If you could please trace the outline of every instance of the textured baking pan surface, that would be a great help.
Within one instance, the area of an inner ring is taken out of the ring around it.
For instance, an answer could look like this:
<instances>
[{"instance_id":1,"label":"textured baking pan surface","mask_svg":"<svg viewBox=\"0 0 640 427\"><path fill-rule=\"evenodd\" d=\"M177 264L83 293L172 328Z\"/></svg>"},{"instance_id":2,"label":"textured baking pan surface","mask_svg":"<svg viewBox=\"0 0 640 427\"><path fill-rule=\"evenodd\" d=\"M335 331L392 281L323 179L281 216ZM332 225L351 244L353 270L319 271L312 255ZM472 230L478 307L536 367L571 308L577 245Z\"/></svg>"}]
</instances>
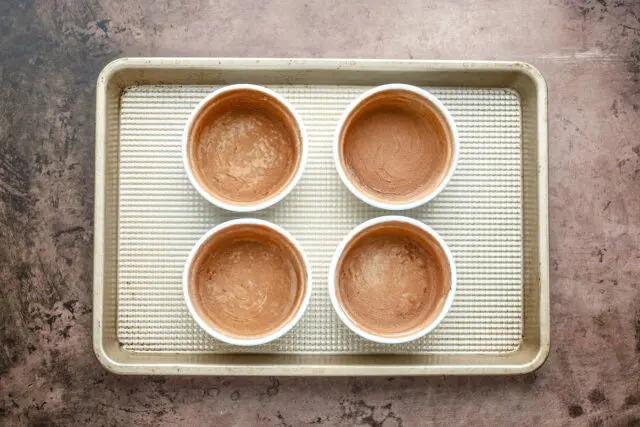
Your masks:
<instances>
[{"instance_id":1,"label":"textured baking pan surface","mask_svg":"<svg viewBox=\"0 0 640 427\"><path fill-rule=\"evenodd\" d=\"M181 158L181 137L188 115L201 99L214 90L215 86L145 85L127 89L121 99L120 126L120 162L118 306L118 338L126 349L141 351L167 351L357 353L396 352L502 352L515 350L520 345L522 329L521 124L519 99L513 91L498 89L425 88L437 96L452 113L460 133L460 162L453 179L440 196L425 207L405 212L436 229L450 245L458 270L458 288L451 311L439 327L427 336L412 343L394 346L371 343L350 332L335 315L327 292L327 272L331 257L339 243L349 230L365 220L385 213L359 201L348 192L339 179L332 160L332 139L339 116L349 103L368 87L321 86L268 86L289 100L301 115L309 134L310 156L303 178L292 194L281 203L265 212L251 215L275 222L289 231L299 240L311 262L314 288L310 305L300 323L282 338L267 345L248 349L226 345L210 337L192 320L184 302L181 279L185 260L195 241L210 227L237 216L212 206L197 193L188 182Z\"/></svg>"}]
</instances>

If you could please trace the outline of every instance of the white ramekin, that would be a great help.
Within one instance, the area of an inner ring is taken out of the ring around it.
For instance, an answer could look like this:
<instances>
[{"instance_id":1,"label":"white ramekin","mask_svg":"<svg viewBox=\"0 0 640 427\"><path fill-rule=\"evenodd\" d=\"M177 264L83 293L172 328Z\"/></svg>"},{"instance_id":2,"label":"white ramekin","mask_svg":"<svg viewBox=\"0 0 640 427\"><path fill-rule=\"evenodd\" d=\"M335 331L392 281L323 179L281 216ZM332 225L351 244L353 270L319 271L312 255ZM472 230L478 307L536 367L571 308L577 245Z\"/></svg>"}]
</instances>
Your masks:
<instances>
[{"instance_id":1,"label":"white ramekin","mask_svg":"<svg viewBox=\"0 0 640 427\"><path fill-rule=\"evenodd\" d=\"M244 346L251 346L265 344L281 337L293 328L301 318L306 310L309 304L312 288L312 274L308 258L300 245L292 235L281 227L268 221L250 218L227 221L211 229L199 239L193 247L185 263L183 274L183 292L187 307L191 315L198 325L210 335L219 340L233 345ZM281 328L269 335L263 337L252 339L241 339L228 336L210 327L202 318L195 309L189 293L189 273L190 267L196 255L202 246L213 236L217 233L223 230L238 225L256 225L268 228L278 233L291 243L294 248L299 252L302 258L307 277L305 288L305 296L298 310L288 323L284 324Z\"/></svg>"},{"instance_id":2,"label":"white ramekin","mask_svg":"<svg viewBox=\"0 0 640 427\"><path fill-rule=\"evenodd\" d=\"M453 302L456 289L456 269L453 256L449 248L442 238L432 228L417 220L403 216L390 215L374 218L366 221L355 228L344 238L336 250L332 259L329 270L328 281L330 298L335 311L340 319L347 327L360 336L371 341L384 344L399 344L415 340L422 337L432 331L442 321L449 311ZM338 300L336 293L336 277L338 264L346 248L353 238L363 231L370 227L380 224L390 222L400 222L415 226L434 238L437 243L439 244L446 256L450 266L451 276L451 288L441 312L433 322L413 334L405 336L392 338L375 335L365 331L349 319Z\"/></svg>"},{"instance_id":3,"label":"white ramekin","mask_svg":"<svg viewBox=\"0 0 640 427\"><path fill-rule=\"evenodd\" d=\"M194 187L206 200L220 208L239 213L252 212L267 208L279 202L289 194L301 179L308 159L308 137L302 119L290 103L282 96L270 89L258 85L248 84L233 84L218 89L207 96L194 108L185 125L182 137L182 157L185 170L189 180ZM195 177L188 158L188 143L191 130L194 121L204 108L213 100L223 94L240 90L248 90L260 92L273 98L285 107L291 114L298 129L301 140L301 146L300 161L298 169L290 182L282 191L271 198L260 203L248 205L235 205L221 200L210 193L201 185Z\"/></svg>"},{"instance_id":4,"label":"white ramekin","mask_svg":"<svg viewBox=\"0 0 640 427\"><path fill-rule=\"evenodd\" d=\"M437 196L447 185L456 169L459 155L459 135L453 118L447 109L437 97L427 91L415 86L404 84L385 84L366 91L357 98L344 110L336 128L333 144L333 154L335 166L341 179L346 187L360 200L374 207L387 210L408 210L423 205ZM417 200L406 203L390 203L372 198L354 186L344 169L340 160L340 138L345 123L352 113L367 99L379 93L389 91L397 91L397 90L410 92L423 98L441 113L451 131L453 149L451 166L444 179L436 189Z\"/></svg>"}]
</instances>

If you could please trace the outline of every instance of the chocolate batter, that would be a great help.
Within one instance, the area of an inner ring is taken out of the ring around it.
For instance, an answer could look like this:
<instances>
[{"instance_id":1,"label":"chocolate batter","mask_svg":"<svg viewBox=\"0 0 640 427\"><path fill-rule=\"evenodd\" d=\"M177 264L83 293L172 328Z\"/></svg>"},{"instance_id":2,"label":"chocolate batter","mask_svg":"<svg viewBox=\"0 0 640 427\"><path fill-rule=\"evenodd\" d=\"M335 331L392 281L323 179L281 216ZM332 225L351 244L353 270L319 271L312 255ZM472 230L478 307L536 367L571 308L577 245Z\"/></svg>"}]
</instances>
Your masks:
<instances>
[{"instance_id":1,"label":"chocolate batter","mask_svg":"<svg viewBox=\"0 0 640 427\"><path fill-rule=\"evenodd\" d=\"M380 92L366 100L346 120L340 139L340 161L350 180L360 191L375 199L390 203L408 203L422 198L436 189L445 178L453 163L453 140L451 132L440 112L423 98L410 92L399 90Z\"/></svg>"},{"instance_id":2,"label":"chocolate batter","mask_svg":"<svg viewBox=\"0 0 640 427\"><path fill-rule=\"evenodd\" d=\"M354 238L345 251L339 263L337 271L336 293L339 302L348 317L362 329L372 334L385 337L399 337L412 334L428 326L442 311L451 287L451 270L444 251L434 239L423 231L411 225L397 222L377 225L365 230Z\"/></svg>"},{"instance_id":3,"label":"chocolate batter","mask_svg":"<svg viewBox=\"0 0 640 427\"><path fill-rule=\"evenodd\" d=\"M273 333L293 318L304 300L307 279L301 255L292 245L276 232L261 226L239 225L224 230L211 238L194 259L190 272L190 292L195 308L203 319L214 329L228 336L242 339L259 338Z\"/></svg>"},{"instance_id":4,"label":"chocolate batter","mask_svg":"<svg viewBox=\"0 0 640 427\"><path fill-rule=\"evenodd\" d=\"M293 178L301 162L301 139L294 119L288 110L275 99L260 92L248 90L239 90L226 93L213 100L194 122L188 151L192 168L197 179L205 189L218 198L231 204L242 205L261 203L275 196L286 187Z\"/></svg>"}]
</instances>

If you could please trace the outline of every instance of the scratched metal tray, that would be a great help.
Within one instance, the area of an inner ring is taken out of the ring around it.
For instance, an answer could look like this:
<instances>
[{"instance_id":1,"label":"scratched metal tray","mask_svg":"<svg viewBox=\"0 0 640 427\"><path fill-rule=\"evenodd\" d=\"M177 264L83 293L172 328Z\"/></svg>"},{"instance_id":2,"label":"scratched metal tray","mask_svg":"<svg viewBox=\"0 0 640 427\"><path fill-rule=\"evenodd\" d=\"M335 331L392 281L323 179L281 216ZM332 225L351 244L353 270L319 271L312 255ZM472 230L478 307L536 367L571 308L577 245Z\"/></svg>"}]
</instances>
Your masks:
<instances>
[{"instance_id":1,"label":"scratched metal tray","mask_svg":"<svg viewBox=\"0 0 640 427\"><path fill-rule=\"evenodd\" d=\"M131 374L339 375L506 374L530 372L544 362L549 350L549 301L547 201L547 111L546 86L539 72L527 64L509 62L238 59L122 59L109 64L99 76L97 88L94 289L94 349L101 363L112 372ZM303 178L292 194L276 206L250 216L268 219L286 228L301 242L312 264L314 283L310 306L300 323L282 339L254 348L235 348L212 339L193 322L183 300L181 282L182 266L192 245L206 230L223 221L240 216L217 209L200 197L187 180L180 157L181 132L191 109L207 94L224 84L253 83L268 86L285 96L300 113L310 137L310 156ZM457 292L451 311L439 327L425 337L409 344L391 346L364 341L342 325L331 306L326 286L329 261L341 238L358 223L386 213L359 202L342 184L334 168L331 152L333 132L342 110L363 90L385 83L408 83L429 89L450 109L460 133L460 161L455 175L441 195L423 207L405 212L435 228L450 245L458 269Z\"/></svg>"}]
</instances>

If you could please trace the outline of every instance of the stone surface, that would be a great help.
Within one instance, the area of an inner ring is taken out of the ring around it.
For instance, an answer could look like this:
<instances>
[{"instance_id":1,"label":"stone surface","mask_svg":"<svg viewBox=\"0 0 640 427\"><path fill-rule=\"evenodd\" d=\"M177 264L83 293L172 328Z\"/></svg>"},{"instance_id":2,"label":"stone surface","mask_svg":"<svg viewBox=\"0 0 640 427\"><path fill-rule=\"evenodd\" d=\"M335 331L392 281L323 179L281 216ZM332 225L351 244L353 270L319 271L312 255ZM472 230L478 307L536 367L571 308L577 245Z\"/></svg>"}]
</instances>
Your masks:
<instances>
[{"instance_id":1,"label":"stone surface","mask_svg":"<svg viewBox=\"0 0 640 427\"><path fill-rule=\"evenodd\" d=\"M153 1L74 0L4 1L0 3L0 303L0 424L13 425L143 425L205 422L214 425L332 425L407 426L431 424L462 425L640 425L640 94L640 2L629 0L586 0L441 2L401 1ZM210 378L119 377L107 373L96 360L91 349L91 326L94 91L97 74L106 63L119 56L351 57L442 59L504 59L528 61L543 71L549 86L552 349L547 363L534 374L517 377L349 378Z\"/></svg>"}]
</instances>

